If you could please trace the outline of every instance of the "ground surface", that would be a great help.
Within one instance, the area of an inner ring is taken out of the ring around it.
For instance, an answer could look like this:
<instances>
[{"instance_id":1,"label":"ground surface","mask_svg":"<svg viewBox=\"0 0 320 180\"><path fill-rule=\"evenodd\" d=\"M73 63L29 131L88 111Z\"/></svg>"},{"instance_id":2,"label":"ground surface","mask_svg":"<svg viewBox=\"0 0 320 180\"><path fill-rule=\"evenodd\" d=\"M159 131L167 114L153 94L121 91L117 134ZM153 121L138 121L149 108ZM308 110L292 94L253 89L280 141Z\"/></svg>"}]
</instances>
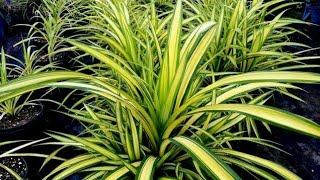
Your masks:
<instances>
[{"instance_id":1,"label":"ground surface","mask_svg":"<svg viewBox=\"0 0 320 180\"><path fill-rule=\"evenodd\" d=\"M284 131L280 129L272 127L272 134L265 133L263 137L274 141L284 145L280 148L282 149L291 154L291 155L286 154L279 151L264 147L265 146L255 145L251 146L251 149L246 149L251 153L255 154L278 163L289 169L304 179L309 180L320 180L320 140L318 139L312 138L292 132ZM306 103L300 102L287 97L284 97L278 94L275 98L275 102L276 106L283 109L303 116L311 119L320 124L320 85L299 85L308 92L298 91L294 93L306 101Z\"/></svg>"}]
</instances>

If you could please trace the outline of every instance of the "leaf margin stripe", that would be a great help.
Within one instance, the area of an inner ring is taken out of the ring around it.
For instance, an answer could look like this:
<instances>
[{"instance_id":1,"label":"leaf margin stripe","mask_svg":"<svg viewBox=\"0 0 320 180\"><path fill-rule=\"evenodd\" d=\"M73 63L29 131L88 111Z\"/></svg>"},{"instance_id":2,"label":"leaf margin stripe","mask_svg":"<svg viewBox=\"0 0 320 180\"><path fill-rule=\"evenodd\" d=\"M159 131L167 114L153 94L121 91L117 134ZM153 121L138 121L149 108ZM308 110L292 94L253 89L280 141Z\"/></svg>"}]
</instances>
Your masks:
<instances>
[{"instance_id":1,"label":"leaf margin stripe","mask_svg":"<svg viewBox=\"0 0 320 180\"><path fill-rule=\"evenodd\" d=\"M282 128L287 129L314 137L320 138L320 126L311 120L301 116L276 108L268 106L262 105L237 104L236 104L216 104L214 105L206 106L190 112L190 114L213 111L220 112L226 111L235 112L248 115L254 117L263 122L266 122L271 124Z\"/></svg>"},{"instance_id":2,"label":"leaf margin stripe","mask_svg":"<svg viewBox=\"0 0 320 180\"><path fill-rule=\"evenodd\" d=\"M177 136L175 137L170 139L172 142L187 152L193 159L197 161L202 168L206 170L207 174L213 178L215 178L227 180L241 180L241 178L226 164L215 155L208 149L206 147L199 143L194 140L184 136Z\"/></svg>"},{"instance_id":3,"label":"leaf margin stripe","mask_svg":"<svg viewBox=\"0 0 320 180\"><path fill-rule=\"evenodd\" d=\"M140 166L141 167L138 174L135 179L138 180L151 180L153 179L153 175L156 168L156 163L157 165L158 158L157 158L153 156L147 156L142 162Z\"/></svg>"},{"instance_id":4,"label":"leaf margin stripe","mask_svg":"<svg viewBox=\"0 0 320 180\"><path fill-rule=\"evenodd\" d=\"M248 160L254 163L255 164L262 166L271 170L277 173L286 179L295 180L301 180L301 178L284 167L280 165L269 160L264 159L256 156L241 152L229 149L214 149L213 151L220 154L220 153L231 156L239 158L244 160Z\"/></svg>"},{"instance_id":5,"label":"leaf margin stripe","mask_svg":"<svg viewBox=\"0 0 320 180\"><path fill-rule=\"evenodd\" d=\"M107 175L104 179L107 180L112 180L117 179L122 176L129 172L130 170L125 166L123 166L113 171ZM139 162L135 162L131 164L132 166L137 167L141 164L141 161L137 161Z\"/></svg>"}]
</instances>

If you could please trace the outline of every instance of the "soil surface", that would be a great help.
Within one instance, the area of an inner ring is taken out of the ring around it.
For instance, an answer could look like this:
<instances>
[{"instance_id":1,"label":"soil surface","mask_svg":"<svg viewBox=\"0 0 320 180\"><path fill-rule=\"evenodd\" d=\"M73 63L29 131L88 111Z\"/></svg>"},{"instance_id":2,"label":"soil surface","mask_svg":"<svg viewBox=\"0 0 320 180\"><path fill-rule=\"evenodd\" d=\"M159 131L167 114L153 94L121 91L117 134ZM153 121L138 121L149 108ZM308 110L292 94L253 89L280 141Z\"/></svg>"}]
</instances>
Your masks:
<instances>
[{"instance_id":1,"label":"soil surface","mask_svg":"<svg viewBox=\"0 0 320 180\"><path fill-rule=\"evenodd\" d=\"M0 164L2 164L6 166L15 172L21 177L26 177L28 169L26 163L23 158L19 157L7 157L3 158L0 158ZM15 180L15 178L8 172L0 167L0 180Z\"/></svg>"},{"instance_id":2,"label":"soil surface","mask_svg":"<svg viewBox=\"0 0 320 180\"><path fill-rule=\"evenodd\" d=\"M16 116L9 116L5 115L1 120L0 118L0 130L12 129L13 128L20 127L28 123L36 118L41 112L41 106L35 106L31 105L33 106L27 106L22 109Z\"/></svg>"},{"instance_id":3,"label":"soil surface","mask_svg":"<svg viewBox=\"0 0 320 180\"><path fill-rule=\"evenodd\" d=\"M275 162L287 168L302 178L308 180L320 180L320 139L310 137L278 128L272 126L272 134L265 131L262 137L281 144L280 148L290 154L288 154L263 146L254 144L246 145L242 150L251 154L256 155ZM320 85L297 85L307 91L294 91L293 93L305 101L304 103L285 96L280 95L276 95L273 106L283 109L308 118L319 124L320 124ZM262 132L263 128L261 128Z\"/></svg>"}]
</instances>

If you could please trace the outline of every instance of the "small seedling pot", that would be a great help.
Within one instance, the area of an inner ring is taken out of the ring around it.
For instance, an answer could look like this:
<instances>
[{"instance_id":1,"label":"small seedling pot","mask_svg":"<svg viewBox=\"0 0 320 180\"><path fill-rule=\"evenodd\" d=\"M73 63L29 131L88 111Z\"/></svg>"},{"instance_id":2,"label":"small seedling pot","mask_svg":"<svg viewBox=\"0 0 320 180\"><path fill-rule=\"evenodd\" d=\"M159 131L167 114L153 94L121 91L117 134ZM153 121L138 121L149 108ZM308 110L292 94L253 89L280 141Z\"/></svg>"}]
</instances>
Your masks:
<instances>
[{"instance_id":1,"label":"small seedling pot","mask_svg":"<svg viewBox=\"0 0 320 180\"><path fill-rule=\"evenodd\" d=\"M0 158L0 163L4 165L12 170L18 174L22 179L26 179L28 174L28 170L29 170L28 166L24 158L22 157L7 157L3 158ZM0 167L0 179L3 180L15 180L15 178L7 171Z\"/></svg>"},{"instance_id":2,"label":"small seedling pot","mask_svg":"<svg viewBox=\"0 0 320 180\"><path fill-rule=\"evenodd\" d=\"M3 124L2 125L0 124L0 141L4 141L22 139L29 139L33 137L41 131L43 126L42 125L43 110L43 106L41 103L40 105L26 106L26 108L22 109L20 113L15 117L5 117L3 118L1 123L7 123L7 125Z\"/></svg>"}]
</instances>

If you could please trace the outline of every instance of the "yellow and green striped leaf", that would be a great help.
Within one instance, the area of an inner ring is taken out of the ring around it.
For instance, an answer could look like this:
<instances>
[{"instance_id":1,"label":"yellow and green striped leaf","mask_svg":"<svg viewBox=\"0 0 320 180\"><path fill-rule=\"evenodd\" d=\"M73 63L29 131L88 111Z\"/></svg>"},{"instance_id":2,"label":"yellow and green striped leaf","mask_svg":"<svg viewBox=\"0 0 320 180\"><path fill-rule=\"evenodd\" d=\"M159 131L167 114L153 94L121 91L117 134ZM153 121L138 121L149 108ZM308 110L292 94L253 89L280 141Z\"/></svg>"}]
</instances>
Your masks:
<instances>
[{"instance_id":1,"label":"yellow and green striped leaf","mask_svg":"<svg viewBox=\"0 0 320 180\"><path fill-rule=\"evenodd\" d=\"M283 128L295 131L304 134L315 137L320 137L320 126L309 119L303 117L283 110L267 106L259 105L237 104L216 104L214 105L206 106L195 110L191 112L191 114L204 112L236 112L247 115L263 122L277 126Z\"/></svg>"},{"instance_id":2,"label":"yellow and green striped leaf","mask_svg":"<svg viewBox=\"0 0 320 180\"><path fill-rule=\"evenodd\" d=\"M122 167L121 167L113 171L106 176L105 180L113 180L118 179L122 177L127 174L130 170L125 166L124 166ZM134 167L138 167L141 163L141 161L137 161L139 162L135 162L131 164Z\"/></svg>"},{"instance_id":3,"label":"yellow and green striped leaf","mask_svg":"<svg viewBox=\"0 0 320 180\"><path fill-rule=\"evenodd\" d=\"M300 180L302 179L287 169L283 167L280 165L268 160L255 156L237 151L228 149L221 149L219 150L214 150L215 152L228 155L234 156L253 163L264 167L273 171L280 175L286 179L295 180Z\"/></svg>"},{"instance_id":4,"label":"yellow and green striped leaf","mask_svg":"<svg viewBox=\"0 0 320 180\"><path fill-rule=\"evenodd\" d=\"M141 164L141 167L137 176L136 175L136 180L151 180L153 179L153 175L156 168L156 166L157 158L153 156L150 156L146 158L145 159Z\"/></svg>"},{"instance_id":5,"label":"yellow and green striped leaf","mask_svg":"<svg viewBox=\"0 0 320 180\"><path fill-rule=\"evenodd\" d=\"M211 178L214 178L228 180L236 179L237 180L241 179L235 172L216 155L211 152L205 145L199 143L194 140L187 137L182 136L178 136L171 139L172 142L187 152L190 157L194 160L199 163L199 164Z\"/></svg>"}]
</instances>

